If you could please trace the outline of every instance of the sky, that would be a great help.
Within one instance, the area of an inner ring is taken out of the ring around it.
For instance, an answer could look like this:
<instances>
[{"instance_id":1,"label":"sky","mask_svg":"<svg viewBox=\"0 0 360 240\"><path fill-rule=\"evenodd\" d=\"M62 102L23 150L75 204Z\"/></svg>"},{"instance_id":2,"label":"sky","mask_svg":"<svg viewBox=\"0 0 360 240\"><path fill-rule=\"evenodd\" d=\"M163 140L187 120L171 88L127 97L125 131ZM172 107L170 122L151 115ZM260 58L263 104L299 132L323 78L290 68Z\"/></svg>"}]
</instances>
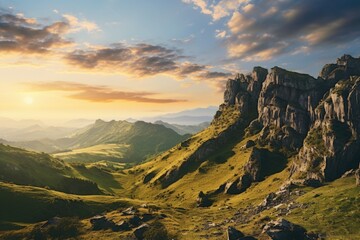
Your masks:
<instances>
[{"instance_id":1,"label":"sky","mask_svg":"<svg viewBox=\"0 0 360 240\"><path fill-rule=\"evenodd\" d=\"M355 0L168 0L36 0L1 0L0 5L0 85L1 91L0 116L18 119L65 119L88 118L118 119L146 117L189 109L221 104L226 80L238 73L250 73L254 65L269 68L276 66L317 76L324 64L333 62L344 53L360 57L360 1Z\"/></svg>"}]
</instances>

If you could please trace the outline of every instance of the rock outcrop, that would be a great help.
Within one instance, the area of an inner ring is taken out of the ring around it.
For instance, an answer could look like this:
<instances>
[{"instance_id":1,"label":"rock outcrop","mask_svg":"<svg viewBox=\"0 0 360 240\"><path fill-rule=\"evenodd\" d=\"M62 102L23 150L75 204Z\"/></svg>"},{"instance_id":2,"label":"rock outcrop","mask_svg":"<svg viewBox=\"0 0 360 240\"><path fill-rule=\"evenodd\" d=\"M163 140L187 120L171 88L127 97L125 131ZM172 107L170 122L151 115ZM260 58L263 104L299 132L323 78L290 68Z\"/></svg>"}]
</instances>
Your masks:
<instances>
[{"instance_id":1,"label":"rock outcrop","mask_svg":"<svg viewBox=\"0 0 360 240\"><path fill-rule=\"evenodd\" d=\"M258 103L259 121L264 127L260 138L274 147L285 147L294 150L299 150L306 135L311 125L311 121L315 107L322 97L325 92L323 85L324 81L320 79L316 79L308 75L288 71L275 66L268 75L262 87Z\"/></svg>"},{"instance_id":2,"label":"rock outcrop","mask_svg":"<svg viewBox=\"0 0 360 240\"><path fill-rule=\"evenodd\" d=\"M304 146L298 155L296 163L299 171L307 172L307 175L315 175L324 180L333 180L340 177L345 172L350 169L355 169L359 163L358 155L360 152L360 143L359 139L360 129L360 76L352 76L348 79L339 81L328 93L317 107L315 111L315 120L312 127L308 133L304 142Z\"/></svg>"},{"instance_id":3,"label":"rock outcrop","mask_svg":"<svg viewBox=\"0 0 360 240\"><path fill-rule=\"evenodd\" d=\"M326 64L317 79L307 75L292 72L276 67L271 70L263 84L258 103L258 120L263 126L259 139L260 143L268 145L275 149L289 151L293 153L299 152L292 172L306 172L306 182L319 184L323 181L333 180L339 177L348 170L356 167L359 161L355 156L360 153L359 129L360 117L360 92L360 59L345 55L338 59L336 64Z\"/></svg>"}]
</instances>

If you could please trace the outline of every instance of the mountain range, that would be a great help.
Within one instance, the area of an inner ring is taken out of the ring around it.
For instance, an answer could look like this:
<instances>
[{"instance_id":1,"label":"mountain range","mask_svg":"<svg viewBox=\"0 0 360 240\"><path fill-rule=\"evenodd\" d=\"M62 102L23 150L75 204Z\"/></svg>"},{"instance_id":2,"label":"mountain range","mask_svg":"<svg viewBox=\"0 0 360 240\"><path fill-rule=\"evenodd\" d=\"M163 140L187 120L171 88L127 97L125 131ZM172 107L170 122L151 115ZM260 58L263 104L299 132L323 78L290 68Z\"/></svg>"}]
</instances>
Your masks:
<instances>
[{"instance_id":1,"label":"mountain range","mask_svg":"<svg viewBox=\"0 0 360 240\"><path fill-rule=\"evenodd\" d=\"M172 139L170 148L129 169L121 170L64 163L68 170L63 172L66 177L78 176L98 187L101 192L96 196L73 196L54 186L49 189L34 183L38 177L35 173L27 188L23 186L26 182L13 181L5 172L1 174L0 197L7 204L13 199L31 199L32 205L44 205L45 200L54 196L66 206L67 212L45 210L43 215L33 213L34 219L21 218L21 211L29 212L31 206L18 209L13 204L8 207L18 217L12 218L8 210L1 220L9 238L31 236L35 230L40 234L50 233L48 228L35 228L38 222L52 224L51 216L80 216L78 238L87 239L145 239L139 232L167 235L163 239L270 239L278 240L303 239L359 239L360 211L360 168L360 59L345 54L334 63L325 65L317 78L277 67L270 69L255 67L249 75L240 74L226 82L224 98L209 126L205 129L191 136L182 136L163 126L141 122L132 123L121 121L106 122L99 120L92 126L77 133L72 137L59 141L63 147L87 147L94 144L106 144L123 143L130 146L139 141L139 148L128 153L150 156L147 150L149 142L159 150ZM9 155L9 159L25 158L29 155L55 164L59 161L45 154L39 155L2 145L3 150L22 153ZM19 162L19 168L22 172L27 161ZM77 205L82 207L83 215L75 210ZM2 164L15 169L10 161ZM27 227L19 226L19 222L28 222ZM107 209L99 216L94 216L102 210ZM93 203L93 212L88 211ZM9 231L15 228L22 228L17 231ZM160 136L153 138L154 132ZM45 203L50 208L55 205Z\"/></svg>"}]
</instances>

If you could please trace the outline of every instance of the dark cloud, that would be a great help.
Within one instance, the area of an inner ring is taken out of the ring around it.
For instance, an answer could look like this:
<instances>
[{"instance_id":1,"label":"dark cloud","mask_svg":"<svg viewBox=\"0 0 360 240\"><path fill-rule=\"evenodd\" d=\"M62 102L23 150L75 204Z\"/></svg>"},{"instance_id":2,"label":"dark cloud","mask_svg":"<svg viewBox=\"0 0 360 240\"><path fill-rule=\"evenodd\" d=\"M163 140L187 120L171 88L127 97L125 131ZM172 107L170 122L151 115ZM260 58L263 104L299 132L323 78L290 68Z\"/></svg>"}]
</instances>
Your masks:
<instances>
[{"instance_id":1,"label":"dark cloud","mask_svg":"<svg viewBox=\"0 0 360 240\"><path fill-rule=\"evenodd\" d=\"M25 85L32 91L59 91L68 92L72 93L68 95L69 98L89 101L96 102L110 102L119 100L128 101L148 103L169 103L184 102L187 100L175 99L154 98L150 96L157 95L157 93L150 92L134 92L114 90L114 89L104 86L96 86L78 83L70 82L58 81L53 82L29 83Z\"/></svg>"},{"instance_id":2,"label":"dark cloud","mask_svg":"<svg viewBox=\"0 0 360 240\"><path fill-rule=\"evenodd\" d=\"M64 58L70 63L68 64L82 68L103 71L116 71L138 77L143 77L154 76L158 74L167 74L179 79L190 78L199 81L213 82L223 80L231 75L230 73L218 72L209 71L210 66L208 66L186 61L187 57L182 55L181 51L176 49L172 49L161 46L143 43L134 45L113 44L109 47L97 49L81 50L77 50L70 53Z\"/></svg>"},{"instance_id":3,"label":"dark cloud","mask_svg":"<svg viewBox=\"0 0 360 240\"><path fill-rule=\"evenodd\" d=\"M8 52L31 53L46 53L52 48L63 46L70 43L69 41L64 39L62 35L70 26L65 22L57 22L47 26L42 26L37 23L35 19L26 18L20 14L16 15L2 11L0 11L0 51Z\"/></svg>"},{"instance_id":4,"label":"dark cloud","mask_svg":"<svg viewBox=\"0 0 360 240\"><path fill-rule=\"evenodd\" d=\"M227 45L230 57L257 60L270 59L268 58L288 52L294 52L298 49L308 49L350 42L360 38L360 1L356 0L281 0L254 0L249 3L249 7L244 7L233 13L232 17L228 22L228 27L230 31L230 36L227 40Z\"/></svg>"},{"instance_id":5,"label":"dark cloud","mask_svg":"<svg viewBox=\"0 0 360 240\"><path fill-rule=\"evenodd\" d=\"M128 73L139 76L149 76L161 73L166 73L177 69L177 65L176 61L182 57L177 50L170 49L160 46L142 43L132 46L127 46L123 44L114 44L109 47L93 50L78 50L70 53L65 57L69 62L70 64L89 69L112 69Z\"/></svg>"}]
</instances>

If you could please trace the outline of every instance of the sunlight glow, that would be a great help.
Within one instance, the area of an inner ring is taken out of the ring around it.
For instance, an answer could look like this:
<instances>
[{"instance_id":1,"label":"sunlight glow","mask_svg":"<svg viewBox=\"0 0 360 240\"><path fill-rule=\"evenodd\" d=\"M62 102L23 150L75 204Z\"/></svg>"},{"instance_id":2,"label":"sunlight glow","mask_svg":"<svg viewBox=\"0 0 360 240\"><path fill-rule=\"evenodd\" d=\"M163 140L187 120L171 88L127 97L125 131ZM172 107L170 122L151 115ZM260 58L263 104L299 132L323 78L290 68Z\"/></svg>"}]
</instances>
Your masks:
<instances>
[{"instance_id":1,"label":"sunlight glow","mask_svg":"<svg viewBox=\"0 0 360 240\"><path fill-rule=\"evenodd\" d=\"M34 101L32 97L25 97L24 99L24 103L27 105L32 105Z\"/></svg>"}]
</instances>

